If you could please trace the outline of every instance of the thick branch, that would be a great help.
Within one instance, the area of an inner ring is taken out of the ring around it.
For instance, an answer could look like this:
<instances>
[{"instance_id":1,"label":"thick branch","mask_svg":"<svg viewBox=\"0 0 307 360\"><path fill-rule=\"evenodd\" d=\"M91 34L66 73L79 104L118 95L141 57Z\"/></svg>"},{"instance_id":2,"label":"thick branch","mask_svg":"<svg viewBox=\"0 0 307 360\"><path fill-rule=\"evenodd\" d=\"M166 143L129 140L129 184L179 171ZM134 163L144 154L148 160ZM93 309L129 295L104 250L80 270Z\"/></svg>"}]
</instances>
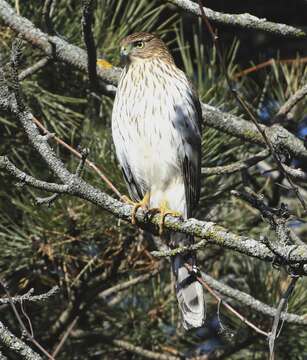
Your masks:
<instances>
[{"instance_id":1,"label":"thick branch","mask_svg":"<svg viewBox=\"0 0 307 360\"><path fill-rule=\"evenodd\" d=\"M260 133L252 123L231 114L223 112L212 106L202 103L203 120L206 125L236 137L240 138L245 141L263 146L265 146L265 141ZM307 150L304 146L303 142L295 136L282 127L277 125L269 127L259 124L259 126L263 129L274 148L285 150L294 157L298 157L303 159L307 159Z\"/></svg>"},{"instance_id":2,"label":"thick branch","mask_svg":"<svg viewBox=\"0 0 307 360\"><path fill-rule=\"evenodd\" d=\"M32 22L25 18L18 15L10 5L4 0L0 0L0 17L4 22L8 26L23 37L23 38L34 46L39 48L49 56L69 64L83 71L87 71L87 55L85 51L76 46L70 44L57 36L50 36L34 26ZM100 78L104 81L111 84L116 84L120 73L120 69L114 67L106 70L97 67L97 72Z\"/></svg>"},{"instance_id":3,"label":"thick branch","mask_svg":"<svg viewBox=\"0 0 307 360\"><path fill-rule=\"evenodd\" d=\"M85 51L76 46L70 44L64 40L56 36L49 36L38 29L27 19L18 16L6 1L0 0L0 16L7 25L19 34L30 43L44 51L46 55L52 56L56 59L64 62L84 72L87 72L87 55ZM236 116L225 113L212 106L202 104L203 117L205 124L218 130L240 138L245 141L265 146L264 140L253 124ZM298 157L303 159L307 159L307 151L304 146L303 142L285 129L279 126L273 126L269 128L263 125L259 125L264 129L269 139L274 147L280 147L285 150L294 157ZM121 69L113 67L106 69L98 67L97 72L100 79L107 83L116 85L118 81Z\"/></svg>"},{"instance_id":4,"label":"thick branch","mask_svg":"<svg viewBox=\"0 0 307 360\"><path fill-rule=\"evenodd\" d=\"M222 294L233 299L258 312L264 315L268 315L274 318L278 310L256 299L250 295L244 292L235 289L221 282L202 272L201 275L205 282L213 288ZM307 325L307 318L303 315L301 316L294 314L283 312L281 312L281 319L289 323L304 325Z\"/></svg>"},{"instance_id":5,"label":"thick branch","mask_svg":"<svg viewBox=\"0 0 307 360\"><path fill-rule=\"evenodd\" d=\"M216 24L221 25L227 25L240 28L247 30L263 31L272 35L290 38L303 38L307 37L307 32L302 29L294 27L289 25L277 23L272 22L268 21L264 18L261 19L257 17L247 13L243 14L228 14L215 11L204 7L205 12L209 20ZM193 2L189 0L166 0L172 3L184 10L198 16L202 16L200 10L196 2Z\"/></svg>"},{"instance_id":6,"label":"thick branch","mask_svg":"<svg viewBox=\"0 0 307 360\"><path fill-rule=\"evenodd\" d=\"M62 187L57 192L64 193L80 197L106 210L121 219L131 221L131 206L119 202L93 187L67 170L61 160L57 157L48 143L46 137L40 135L38 130L33 121L33 115L22 106L21 99L15 105L13 110L33 146L53 171L68 188ZM168 216L165 222L165 228L174 231L186 233L204 239L209 243L213 243L263 260L270 261L274 260L274 254L263 244L253 239L233 234L226 229L211 222L204 222L193 219L184 221ZM221 130L231 133L241 132L242 136L251 139L257 143L264 144L262 137L256 129L249 122L221 112L207 105L203 105L205 121L213 126L220 122ZM307 158L307 151L299 140L282 128L275 127L266 130L272 136L272 143L279 144L289 148L292 152ZM307 264L307 245L297 246L288 245L277 249L285 264L301 262ZM39 32L39 41L43 42L42 37L48 37L33 26L28 20L18 17L5 1L0 0L0 17L9 12L17 22L17 27L21 32L23 21L29 31ZM137 218L141 226L145 227L150 230L156 231L161 218L158 214L149 220L144 212L139 211ZM23 182L33 186L33 179L24 176ZM36 187L45 190L45 184L36 183ZM65 54L72 60L69 52L65 49ZM61 55L61 47L55 52ZM83 50L74 47L82 54ZM18 90L16 90L16 97L18 97ZM242 131L248 133L243 136ZM30 36L27 32L24 37ZM84 62L83 69L87 68ZM64 44L63 40L57 39ZM66 44L69 50L70 45Z\"/></svg>"},{"instance_id":7,"label":"thick branch","mask_svg":"<svg viewBox=\"0 0 307 360\"><path fill-rule=\"evenodd\" d=\"M267 261L272 262L275 255L262 243L254 239L232 233L227 229L212 222L201 221L194 219L183 220L168 215L165 219L165 229L172 231L185 233L205 240L199 248L208 244L214 244L254 257ZM61 187L61 192L66 194L80 197L94 204L111 213L118 218L126 221L131 222L132 206L121 202L95 188L81 179L70 174L65 182L66 187ZM278 247L278 252L286 264L297 263L307 263L307 245L295 246L297 245L288 245L286 246ZM147 214L140 209L136 216L139 226L145 228L150 231L157 233L160 222L160 216L156 214L153 218L148 218ZM24 175L23 180L25 184L32 186L32 180L28 181L28 177ZM175 250L162 252L162 256L171 256ZM181 253L193 249L188 247L179 247ZM45 191L45 181L40 188L38 181L35 187Z\"/></svg>"},{"instance_id":8,"label":"thick branch","mask_svg":"<svg viewBox=\"0 0 307 360\"><path fill-rule=\"evenodd\" d=\"M21 340L11 333L4 325L0 320L0 341L6 346L13 351L18 354L23 358L29 360L42 360L42 357L31 349L30 347Z\"/></svg>"}]
</instances>

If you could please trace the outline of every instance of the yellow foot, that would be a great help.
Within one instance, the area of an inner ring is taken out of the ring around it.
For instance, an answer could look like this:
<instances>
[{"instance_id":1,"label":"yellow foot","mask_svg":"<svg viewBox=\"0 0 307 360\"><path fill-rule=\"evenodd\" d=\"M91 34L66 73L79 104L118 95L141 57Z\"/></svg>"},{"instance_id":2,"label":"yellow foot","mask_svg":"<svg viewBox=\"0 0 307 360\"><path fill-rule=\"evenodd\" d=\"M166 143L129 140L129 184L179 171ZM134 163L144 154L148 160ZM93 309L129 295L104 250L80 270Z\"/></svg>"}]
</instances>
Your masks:
<instances>
[{"instance_id":1,"label":"yellow foot","mask_svg":"<svg viewBox=\"0 0 307 360\"><path fill-rule=\"evenodd\" d=\"M141 208L145 210L148 210L149 205L150 197L149 193L146 193L143 199L139 202L135 202L130 199L126 196L122 196L122 200L127 203L134 206L133 207L131 218L131 222L132 224L136 224L136 214L138 209Z\"/></svg>"},{"instance_id":2,"label":"yellow foot","mask_svg":"<svg viewBox=\"0 0 307 360\"><path fill-rule=\"evenodd\" d=\"M182 213L178 212L179 211L174 211L170 209L167 201L165 200L160 203L160 207L156 209L151 209L148 211L155 211L160 213L161 219L159 225L159 234L160 236L163 234L165 219L166 216L169 215L176 217L182 217Z\"/></svg>"}]
</instances>

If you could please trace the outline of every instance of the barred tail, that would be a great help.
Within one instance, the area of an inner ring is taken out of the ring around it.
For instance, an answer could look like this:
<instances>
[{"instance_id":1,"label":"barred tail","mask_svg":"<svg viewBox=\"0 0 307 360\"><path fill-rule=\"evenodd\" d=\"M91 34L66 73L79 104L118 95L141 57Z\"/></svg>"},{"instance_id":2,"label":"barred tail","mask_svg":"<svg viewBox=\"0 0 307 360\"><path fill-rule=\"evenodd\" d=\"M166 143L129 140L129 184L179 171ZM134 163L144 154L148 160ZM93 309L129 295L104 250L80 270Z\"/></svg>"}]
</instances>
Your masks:
<instances>
[{"instance_id":1,"label":"barred tail","mask_svg":"<svg viewBox=\"0 0 307 360\"><path fill-rule=\"evenodd\" d=\"M200 327L204 324L205 316L204 295L202 286L188 271L184 265L184 263L188 263L191 265L195 265L195 255L190 253L185 255L177 255L172 258L172 267L176 280L176 293L179 306L181 312L184 329L188 329ZM173 234L177 237L175 241L178 245L178 242L185 243L185 239L186 235L180 234ZM178 236L183 237L182 241L178 241Z\"/></svg>"}]
</instances>

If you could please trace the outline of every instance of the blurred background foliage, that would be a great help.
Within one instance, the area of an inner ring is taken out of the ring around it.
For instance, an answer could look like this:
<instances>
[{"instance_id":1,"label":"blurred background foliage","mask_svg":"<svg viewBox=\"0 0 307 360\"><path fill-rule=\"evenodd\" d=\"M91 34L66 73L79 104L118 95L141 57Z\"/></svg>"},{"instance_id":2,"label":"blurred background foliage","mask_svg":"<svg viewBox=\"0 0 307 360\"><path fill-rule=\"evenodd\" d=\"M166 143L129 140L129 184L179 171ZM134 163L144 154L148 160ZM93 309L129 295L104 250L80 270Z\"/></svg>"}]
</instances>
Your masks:
<instances>
[{"instance_id":1,"label":"blurred background foliage","mask_svg":"<svg viewBox=\"0 0 307 360\"><path fill-rule=\"evenodd\" d=\"M267 357L268 343L223 309L218 313L216 304L207 293L207 322L203 329L187 334L179 326L177 306L172 288L169 264L161 263L162 270L151 279L107 297L103 295L105 290L142 274L153 272L158 261L149 254L154 246L145 234L79 199L62 196L51 207L35 205L35 197L46 195L25 187L20 187L9 177L0 175L0 274L8 281L11 293L20 295L33 287L36 293L44 292L54 285L60 285L60 292L47 302L27 306L27 312L31 318L36 337L47 349L52 349L77 315L78 321L57 358L62 359L135 359L139 357L112 345L111 338L123 339L149 350L171 354L192 356L215 352L218 358L241 359L262 359ZM149 0L131 1L102 0L97 2L94 20L94 32L99 56L115 65L119 64L118 43L121 38L135 31L152 31L161 35L171 48L177 63L189 75L198 91L202 101L237 115L242 114L230 92L208 34L199 20L176 11L175 7ZM122 193L127 193L116 161L110 131L112 99L102 96L95 111L89 108L94 96L89 90L87 76L62 63L51 62L43 69L21 83L26 102L34 114L47 129L75 148L90 148L89 158L103 171ZM221 28L223 52L228 73L236 88L247 100L262 122L269 124L273 116L286 99L306 81L306 66L304 61L281 64L278 60L283 53L293 59L301 59L306 53L306 46L296 42L289 51L289 41L275 40L262 34L231 30ZM270 229L257 212L241 201L231 197L230 191L246 185L264 194L270 206L276 206L285 201L295 213L299 211L296 200L290 192L279 186L283 181L282 176L270 171L276 167L270 158L242 174L210 176L203 179L201 200L197 217L218 222L235 232L257 237L261 234L268 234ZM212 246L199 253L199 267L215 278L243 291L270 305L275 305L288 281L286 273L268 264ZM6 154L19 167L38 178L51 180L52 176L30 145L15 119L5 113L0 113L0 154ZM206 127L203 134L203 166L207 167L229 164L260 151L258 147ZM52 20L55 31L68 41L84 48L81 30L81 1L59 0L53 10ZM277 346L277 358L282 359L307 359L307 338L305 329L296 326L284 324ZM307 103L305 99L294 109L286 125L289 130L303 138L306 134L306 117ZM301 278L289 303L288 311L300 314L307 313L306 280ZM35 1L19 3L21 14L42 28L42 4ZM15 36L13 32L0 24L0 37L2 62L8 61L11 43ZM236 303L236 307L248 318L267 330L271 327L272 320ZM273 65L246 76L235 77L243 68L272 57L277 58ZM51 140L54 149L70 169L76 169L79 161L70 152ZM41 52L27 45L23 49L23 70L43 57ZM93 185L111 194L111 190L87 167L83 177ZM1 319L18 334L16 320L7 306L1 306ZM272 5L258 1L245 10L260 16ZM243 10L239 6L229 9L229 2L220 1L214 5L208 2L214 9L234 12ZM306 241L306 226L300 224L293 229ZM301 18L296 14L286 22L300 24ZM284 16L274 13L274 21L282 21ZM15 356L6 349L1 349L11 360ZM294 159L288 161L296 166L305 166Z\"/></svg>"}]
</instances>

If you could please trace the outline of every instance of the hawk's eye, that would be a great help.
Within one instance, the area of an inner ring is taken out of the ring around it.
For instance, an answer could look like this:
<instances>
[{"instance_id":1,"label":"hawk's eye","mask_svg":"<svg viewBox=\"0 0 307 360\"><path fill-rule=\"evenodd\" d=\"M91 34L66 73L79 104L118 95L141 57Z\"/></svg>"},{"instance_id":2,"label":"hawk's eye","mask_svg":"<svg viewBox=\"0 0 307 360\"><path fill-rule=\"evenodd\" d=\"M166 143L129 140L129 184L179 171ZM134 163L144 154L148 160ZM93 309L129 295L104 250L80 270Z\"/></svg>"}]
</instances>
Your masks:
<instances>
[{"instance_id":1,"label":"hawk's eye","mask_svg":"<svg viewBox=\"0 0 307 360\"><path fill-rule=\"evenodd\" d=\"M144 42L142 41L138 41L135 43L135 47L138 48L143 48L144 46Z\"/></svg>"}]
</instances>

